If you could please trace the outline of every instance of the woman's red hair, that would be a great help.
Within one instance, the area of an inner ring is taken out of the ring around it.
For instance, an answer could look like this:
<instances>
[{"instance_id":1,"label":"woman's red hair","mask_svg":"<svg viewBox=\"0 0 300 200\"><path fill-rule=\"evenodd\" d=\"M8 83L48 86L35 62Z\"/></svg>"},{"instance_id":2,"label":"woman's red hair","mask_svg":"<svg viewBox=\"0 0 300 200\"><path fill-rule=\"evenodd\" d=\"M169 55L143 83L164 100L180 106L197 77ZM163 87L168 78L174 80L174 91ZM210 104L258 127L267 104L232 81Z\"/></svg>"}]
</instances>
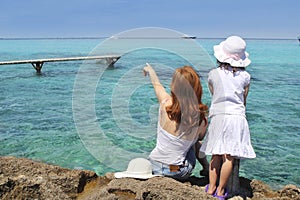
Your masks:
<instances>
[{"instance_id":1,"label":"woman's red hair","mask_svg":"<svg viewBox=\"0 0 300 200\"><path fill-rule=\"evenodd\" d=\"M166 107L166 111L169 118L177 123L177 130L181 126L185 127L189 127L191 128L196 126L200 126L200 125L204 119L207 125L206 114L208 110L208 107L202 103L201 98L202 100L202 88L199 75L197 73L191 66L183 66L183 67L176 69L175 73L174 73L171 85L171 89L172 105Z\"/></svg>"}]
</instances>

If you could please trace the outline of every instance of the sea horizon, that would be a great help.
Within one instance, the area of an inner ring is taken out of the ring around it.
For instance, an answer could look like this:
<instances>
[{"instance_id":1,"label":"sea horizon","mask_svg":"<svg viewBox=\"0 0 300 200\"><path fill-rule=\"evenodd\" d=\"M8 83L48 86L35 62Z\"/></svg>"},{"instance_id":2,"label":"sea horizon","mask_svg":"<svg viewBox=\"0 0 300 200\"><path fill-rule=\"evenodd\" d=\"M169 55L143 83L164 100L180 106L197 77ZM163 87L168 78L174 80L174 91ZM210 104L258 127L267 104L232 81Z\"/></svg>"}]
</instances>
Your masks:
<instances>
[{"instance_id":1,"label":"sea horizon","mask_svg":"<svg viewBox=\"0 0 300 200\"><path fill-rule=\"evenodd\" d=\"M75 39L73 40L79 39L107 39L113 37L111 36L81 36L67 37L63 37L57 36L59 37L0 37L0 40L42 40L47 39L52 40ZM297 39L300 35L300 34L293 38L289 37L288 38L284 37L244 37L245 40L299 40ZM159 39L174 39L178 37L124 37L118 39L154 39L152 38ZM193 35L194 36L196 37L196 41L198 39L223 39L227 37L201 37Z\"/></svg>"}]
</instances>

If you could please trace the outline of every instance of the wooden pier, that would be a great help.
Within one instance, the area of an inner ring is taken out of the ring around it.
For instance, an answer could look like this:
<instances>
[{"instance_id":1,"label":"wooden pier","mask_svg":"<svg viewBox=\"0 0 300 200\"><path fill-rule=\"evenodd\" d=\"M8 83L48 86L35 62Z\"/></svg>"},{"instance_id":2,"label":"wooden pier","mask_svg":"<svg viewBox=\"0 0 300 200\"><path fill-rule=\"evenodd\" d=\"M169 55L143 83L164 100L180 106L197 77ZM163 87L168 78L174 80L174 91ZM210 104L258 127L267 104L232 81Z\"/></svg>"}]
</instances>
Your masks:
<instances>
[{"instance_id":1,"label":"wooden pier","mask_svg":"<svg viewBox=\"0 0 300 200\"><path fill-rule=\"evenodd\" d=\"M42 59L24 60L8 61L4 61L0 62L0 65L5 65L24 64L31 63L37 73L41 73L41 71L42 67L45 62L62 62L67 61L86 60L105 59L108 66L111 67L122 57L118 55L103 55L101 56L92 56L74 57L55 58Z\"/></svg>"}]
</instances>

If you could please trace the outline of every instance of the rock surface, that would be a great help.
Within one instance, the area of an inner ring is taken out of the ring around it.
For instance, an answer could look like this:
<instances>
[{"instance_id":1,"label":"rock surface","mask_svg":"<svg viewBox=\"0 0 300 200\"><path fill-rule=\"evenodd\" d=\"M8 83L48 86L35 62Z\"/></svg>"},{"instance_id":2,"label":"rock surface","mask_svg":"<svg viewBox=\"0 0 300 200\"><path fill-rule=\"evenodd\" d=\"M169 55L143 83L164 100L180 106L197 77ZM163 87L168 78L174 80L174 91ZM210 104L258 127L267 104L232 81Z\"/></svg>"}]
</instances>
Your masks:
<instances>
[{"instance_id":1,"label":"rock surface","mask_svg":"<svg viewBox=\"0 0 300 200\"><path fill-rule=\"evenodd\" d=\"M204 188L208 181L206 178L191 177L187 182L179 182L173 179L165 177L156 177L146 180L140 180L129 178L115 179L112 173L108 173L104 176L97 176L95 172L84 170L75 170L67 169L52 165L42 163L23 158L7 157L0 157L0 199L88 199L92 200L96 199L107 200L150 199L154 200L163 199L183 199L187 200L192 199L216 199L205 193ZM277 191L272 190L269 186L258 180L250 180L240 177L241 189L241 194L230 199L251 199L255 200L262 199L269 200L273 199L284 200L292 199L300 200L300 188L294 185L288 185Z\"/></svg>"}]
</instances>

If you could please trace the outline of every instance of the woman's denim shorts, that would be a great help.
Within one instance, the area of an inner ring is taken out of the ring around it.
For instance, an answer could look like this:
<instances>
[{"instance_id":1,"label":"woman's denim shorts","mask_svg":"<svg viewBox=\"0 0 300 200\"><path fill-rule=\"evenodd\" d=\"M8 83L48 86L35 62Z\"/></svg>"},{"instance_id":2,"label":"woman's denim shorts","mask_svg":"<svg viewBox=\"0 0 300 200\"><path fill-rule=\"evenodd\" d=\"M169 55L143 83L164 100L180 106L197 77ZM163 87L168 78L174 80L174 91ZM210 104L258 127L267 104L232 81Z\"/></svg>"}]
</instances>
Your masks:
<instances>
[{"instance_id":1,"label":"woman's denim shorts","mask_svg":"<svg viewBox=\"0 0 300 200\"><path fill-rule=\"evenodd\" d=\"M190 177L191 173L192 175L192 170L194 169L196 162L195 152L194 151L192 147L188 152L186 158L183 165L182 165L178 171L170 171L170 166L154 160L148 158L152 165L152 173L155 175L161 175L171 177L178 180L185 180Z\"/></svg>"}]
</instances>

